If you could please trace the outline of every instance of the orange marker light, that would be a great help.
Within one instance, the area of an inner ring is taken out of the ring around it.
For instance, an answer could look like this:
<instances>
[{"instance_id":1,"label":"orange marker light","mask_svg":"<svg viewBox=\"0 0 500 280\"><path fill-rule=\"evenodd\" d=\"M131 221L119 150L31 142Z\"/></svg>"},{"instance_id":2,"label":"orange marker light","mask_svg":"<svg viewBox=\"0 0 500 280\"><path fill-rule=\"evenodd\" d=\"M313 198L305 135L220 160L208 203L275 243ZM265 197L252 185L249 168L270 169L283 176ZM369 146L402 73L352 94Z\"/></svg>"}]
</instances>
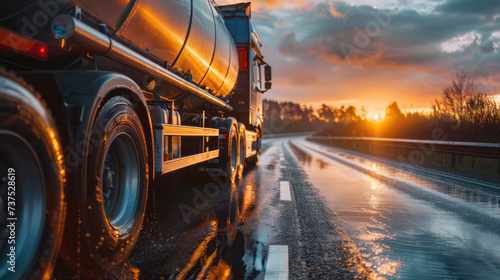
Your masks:
<instances>
[{"instance_id":1,"label":"orange marker light","mask_svg":"<svg viewBox=\"0 0 500 280\"><path fill-rule=\"evenodd\" d=\"M48 49L47 45L25 37L11 31L1 28L0 29L0 47L11 51L15 53L20 53L30 55L40 59L46 59L48 55Z\"/></svg>"}]
</instances>

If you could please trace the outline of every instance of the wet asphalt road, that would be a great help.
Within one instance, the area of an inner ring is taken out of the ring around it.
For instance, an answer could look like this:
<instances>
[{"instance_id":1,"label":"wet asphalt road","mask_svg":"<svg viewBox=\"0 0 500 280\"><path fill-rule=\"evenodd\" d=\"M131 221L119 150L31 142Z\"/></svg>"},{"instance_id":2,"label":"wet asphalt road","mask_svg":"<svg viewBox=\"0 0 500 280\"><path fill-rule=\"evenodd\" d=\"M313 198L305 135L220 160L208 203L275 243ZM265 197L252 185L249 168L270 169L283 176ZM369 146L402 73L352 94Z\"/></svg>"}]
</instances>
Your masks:
<instances>
[{"instance_id":1,"label":"wet asphalt road","mask_svg":"<svg viewBox=\"0 0 500 280\"><path fill-rule=\"evenodd\" d=\"M160 179L149 202L148 216L136 247L127 261L109 272L90 276L79 275L85 279L265 279L270 245L288 245L288 279L396 279L496 279L500 273L500 190L475 180L451 178L438 172L433 172L377 158L343 151L309 142L302 137L264 140L262 156L258 167L250 167L236 184L227 184L224 177L202 177L193 169L168 175ZM283 180L290 183L291 201L280 201L280 184Z\"/></svg>"}]
</instances>

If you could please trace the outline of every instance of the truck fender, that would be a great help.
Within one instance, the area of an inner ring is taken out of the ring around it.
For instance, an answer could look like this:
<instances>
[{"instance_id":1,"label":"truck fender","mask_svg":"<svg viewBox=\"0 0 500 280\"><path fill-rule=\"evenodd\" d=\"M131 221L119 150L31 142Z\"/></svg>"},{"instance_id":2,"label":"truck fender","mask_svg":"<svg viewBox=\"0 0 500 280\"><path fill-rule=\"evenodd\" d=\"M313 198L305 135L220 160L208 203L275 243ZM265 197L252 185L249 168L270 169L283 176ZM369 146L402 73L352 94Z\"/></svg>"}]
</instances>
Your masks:
<instances>
[{"instance_id":1,"label":"truck fender","mask_svg":"<svg viewBox=\"0 0 500 280\"><path fill-rule=\"evenodd\" d=\"M69 71L54 73L58 86L65 99L65 104L70 120L75 126L73 131L71 148L65 150L67 158L66 167L69 174L77 172L79 173L72 176L79 184L85 180L84 168L75 168L80 165L87 166L86 157L89 154L93 144L92 137L99 137L99 135L91 135L92 126L101 108L105 102L115 96L123 96L129 99L141 120L148 147L148 155L149 159L148 168L148 175L151 183L154 179L154 159L152 122L148 112L146 100L139 86L132 80L124 75L112 72L102 71L90 71ZM81 199L85 199L85 186L79 190L73 190L79 194L74 198Z\"/></svg>"},{"instance_id":2,"label":"truck fender","mask_svg":"<svg viewBox=\"0 0 500 280\"><path fill-rule=\"evenodd\" d=\"M262 139L263 134L262 136L263 132L262 127L262 121L261 119L257 119L254 123L253 126L255 127L255 131L259 130L260 132L260 136Z\"/></svg>"}]
</instances>

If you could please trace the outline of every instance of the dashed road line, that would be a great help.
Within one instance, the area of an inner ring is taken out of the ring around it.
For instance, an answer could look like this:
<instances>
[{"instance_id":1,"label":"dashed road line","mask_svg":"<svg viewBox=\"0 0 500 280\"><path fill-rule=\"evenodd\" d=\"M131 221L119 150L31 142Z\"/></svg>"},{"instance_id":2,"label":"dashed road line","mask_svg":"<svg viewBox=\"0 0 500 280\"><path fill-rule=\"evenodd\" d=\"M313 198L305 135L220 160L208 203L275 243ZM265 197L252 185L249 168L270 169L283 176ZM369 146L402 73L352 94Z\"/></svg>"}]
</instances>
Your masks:
<instances>
[{"instance_id":1,"label":"dashed road line","mask_svg":"<svg viewBox=\"0 0 500 280\"><path fill-rule=\"evenodd\" d=\"M288 280L288 246L284 245L271 245L269 248L269 252L264 280Z\"/></svg>"},{"instance_id":2,"label":"dashed road line","mask_svg":"<svg viewBox=\"0 0 500 280\"><path fill-rule=\"evenodd\" d=\"M290 186L288 181L280 181L280 200L283 201L291 201L291 199Z\"/></svg>"}]
</instances>

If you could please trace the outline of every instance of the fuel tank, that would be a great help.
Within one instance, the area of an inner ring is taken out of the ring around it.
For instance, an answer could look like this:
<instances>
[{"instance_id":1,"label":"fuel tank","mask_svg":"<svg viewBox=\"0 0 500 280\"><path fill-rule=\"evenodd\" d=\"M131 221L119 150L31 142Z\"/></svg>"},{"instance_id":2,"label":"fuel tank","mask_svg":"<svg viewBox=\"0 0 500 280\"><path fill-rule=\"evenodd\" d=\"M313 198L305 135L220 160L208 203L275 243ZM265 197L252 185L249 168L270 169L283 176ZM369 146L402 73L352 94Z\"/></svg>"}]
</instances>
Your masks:
<instances>
[{"instance_id":1,"label":"fuel tank","mask_svg":"<svg viewBox=\"0 0 500 280\"><path fill-rule=\"evenodd\" d=\"M114 32L113 36L123 38L139 48L148 52L174 69L181 73L191 73L193 77L193 82L219 97L227 97L232 91L236 83L238 67L238 56L234 42L214 2L209 0L73 0L74 4L81 8L83 12L97 21L105 24Z\"/></svg>"},{"instance_id":2,"label":"fuel tank","mask_svg":"<svg viewBox=\"0 0 500 280\"><path fill-rule=\"evenodd\" d=\"M125 42L131 49L145 53L158 63L165 66L182 75L189 73L193 76L192 82L218 97L227 98L235 87L239 66L238 54L232 37L225 25L224 20L213 0L47 0L43 1L29 0L9 1L1 0L0 22L16 16L16 23L20 22L19 18L37 19L36 14L43 12L52 17L56 16L47 12L68 13L68 9L73 9L76 5L85 16L96 23L105 25L106 35L120 42ZM167 92L160 92L163 97L174 99L179 94ZM26 12L26 7L31 8L33 14L22 16ZM22 32L22 27L17 29ZM113 71L117 69L108 69Z\"/></svg>"}]
</instances>

